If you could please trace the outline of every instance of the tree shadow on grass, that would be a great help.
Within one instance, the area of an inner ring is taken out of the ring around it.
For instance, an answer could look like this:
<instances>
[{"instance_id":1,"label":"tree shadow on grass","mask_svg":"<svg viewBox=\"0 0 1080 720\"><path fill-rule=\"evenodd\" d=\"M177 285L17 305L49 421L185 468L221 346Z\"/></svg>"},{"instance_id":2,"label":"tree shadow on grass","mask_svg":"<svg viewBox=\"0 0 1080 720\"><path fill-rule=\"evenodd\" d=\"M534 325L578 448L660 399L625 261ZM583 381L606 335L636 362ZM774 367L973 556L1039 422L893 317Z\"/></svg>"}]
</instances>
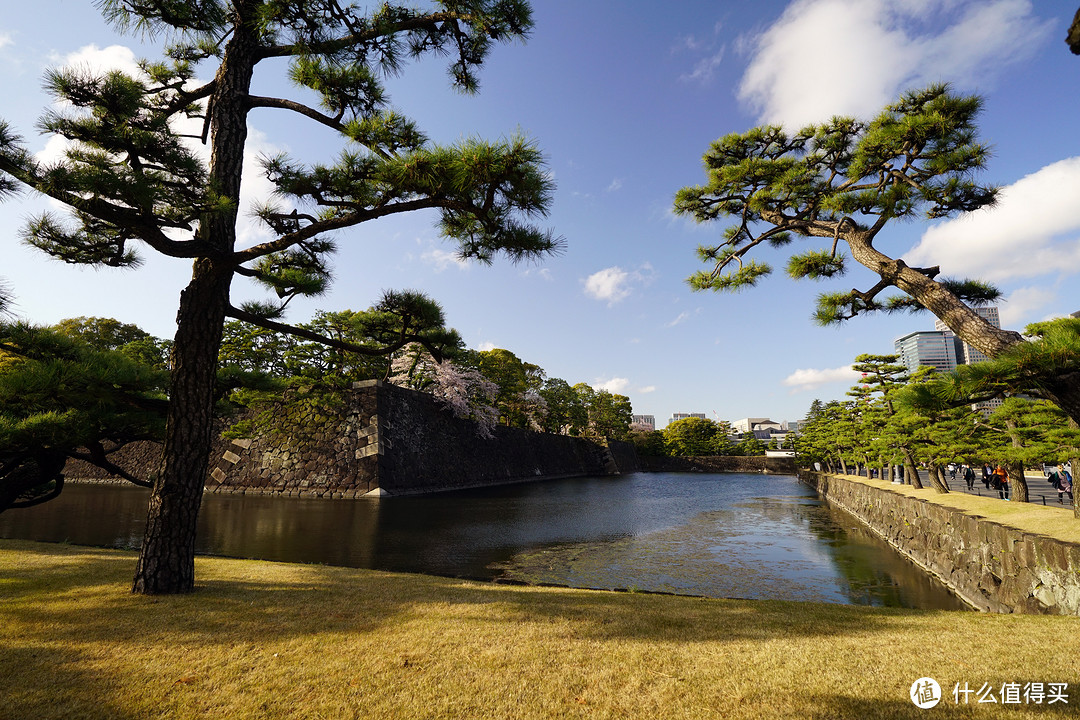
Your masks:
<instances>
[{"instance_id":1,"label":"tree shadow on grass","mask_svg":"<svg viewBox=\"0 0 1080 720\"><path fill-rule=\"evenodd\" d=\"M42 602L27 601L6 609L14 618L51 623L57 632L82 640L111 640L122 634L182 633L192 641L216 641L218 627L227 623L235 634L284 637L332 629L370 630L406 611L421 611L426 603L461 605L500 603L513 620L573 621L594 639L624 638L659 642L748 640L865 635L890 626L894 620L940 612L782 601L720 600L642 593L619 593L562 588L520 587L423 575L399 574L334 567L221 559L197 561L197 591L183 596L133 596L127 593L135 556L128 552L4 540L0 549L11 548L37 560L15 569L1 569L6 595L40 595ZM79 603L46 603L55 592L82 597ZM155 627L142 627L148 609L157 617Z\"/></svg>"},{"instance_id":2,"label":"tree shadow on grass","mask_svg":"<svg viewBox=\"0 0 1080 720\"><path fill-rule=\"evenodd\" d=\"M456 579L321 566L200 558L197 566L198 590L190 595L150 597L128 594L135 555L118 551L0 542L0 574L3 600L0 605L1 696L29 698L25 690L47 678L46 687L56 687L56 707L47 712L21 711L25 717L122 717L131 707L113 696L130 690L133 674L148 681L155 696L167 699L183 691L181 668L202 651L218 672L244 673L244 668L276 658L278 649L314 637L325 638L325 647L304 646L304 659L291 661L320 667L347 648L364 647L401 676L411 659L400 655L414 650L447 667L467 669L478 644L468 635L475 632L482 647L500 653L518 628L539 637L536 653L556 653L570 648L584 662L634 662L625 646L645 647L660 660L678 654L672 673L693 668L693 648L739 643L735 656L751 647L758 656L783 653L794 644L846 648L848 653L889 643L911 618L938 618L936 626L968 622L977 615L793 602L704 600L699 598L486 584ZM935 717L911 704L896 682L896 701L861 700L842 693L811 695L801 703L804 716L816 718ZM110 647L142 658L132 669L103 666L98 656ZM415 636L416 649L393 632L412 621L446 637ZM949 717L967 717L986 706L954 706L949 696ZM1058 717L1075 707L1059 705L1036 707L1040 717ZM375 638L376 646L351 642L364 636ZM859 661L846 658L837 663L859 669ZM1043 677L1034 681L1051 682L1067 678ZM67 711L83 702L83 712ZM627 665L627 671L641 673L643 669ZM781 687L798 687L795 678Z\"/></svg>"}]
</instances>

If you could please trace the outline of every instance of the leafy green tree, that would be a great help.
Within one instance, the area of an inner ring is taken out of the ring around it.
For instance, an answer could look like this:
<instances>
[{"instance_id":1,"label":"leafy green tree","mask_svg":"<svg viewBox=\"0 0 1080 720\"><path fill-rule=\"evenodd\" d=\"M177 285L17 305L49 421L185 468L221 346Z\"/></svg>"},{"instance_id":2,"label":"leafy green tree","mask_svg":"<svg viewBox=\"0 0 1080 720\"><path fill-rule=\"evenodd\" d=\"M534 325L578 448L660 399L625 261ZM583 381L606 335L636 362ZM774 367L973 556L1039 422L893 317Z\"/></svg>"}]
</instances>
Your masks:
<instances>
[{"instance_id":1,"label":"leafy green tree","mask_svg":"<svg viewBox=\"0 0 1080 720\"><path fill-rule=\"evenodd\" d=\"M171 342L157 338L133 324L124 323L112 318L83 317L63 319L53 327L58 331L67 336L81 340L94 350L103 351L115 350L128 357L137 363L163 370L168 367L168 357L171 346Z\"/></svg>"},{"instance_id":2,"label":"leafy green tree","mask_svg":"<svg viewBox=\"0 0 1080 720\"><path fill-rule=\"evenodd\" d=\"M630 431L628 439L634 446L638 456L661 457L669 455L663 432L638 426L633 426Z\"/></svg>"},{"instance_id":3,"label":"leafy green tree","mask_svg":"<svg viewBox=\"0 0 1080 720\"><path fill-rule=\"evenodd\" d=\"M724 456L736 454L735 447L735 443L731 440L735 432L728 421L718 420L714 420L717 430L713 445L715 454Z\"/></svg>"},{"instance_id":4,"label":"leafy green tree","mask_svg":"<svg viewBox=\"0 0 1080 720\"><path fill-rule=\"evenodd\" d=\"M746 456L759 456L764 455L766 449L764 444L755 436L753 432L747 432L743 434L742 438L735 448L735 454Z\"/></svg>"},{"instance_id":5,"label":"leafy green tree","mask_svg":"<svg viewBox=\"0 0 1080 720\"><path fill-rule=\"evenodd\" d=\"M526 0L442 0L426 11L384 2L370 12L332 0L206 0L196 3L167 0L100 0L106 18L121 29L168 36L174 41L162 62L143 62L139 78L114 71L97 74L79 68L49 72L45 84L60 102L41 119L40 128L70 142L63 159L47 166L38 162L7 123L0 123L0 193L28 187L70 207L70 220L48 212L32 219L23 233L28 243L65 262L127 268L139 263L138 246L192 265L192 279L180 296L173 350L168 429L133 587L137 593L190 592L194 582L194 537L210 447L215 372L226 316L348 350L369 351L282 323L283 309L293 297L318 294L328 285L333 244L327 234L393 215L430 209L439 213L441 232L458 243L459 256L489 263L498 252L515 259L540 257L558 249L560 240L530 223L547 212L552 187L536 145L519 137L494 143L471 139L454 146L435 146L412 121L391 108L379 76L400 71L406 56L449 55L451 83L465 92L477 90L476 72L494 43L524 38L533 24ZM267 159L263 166L280 199L256 209L273 239L237 248L237 217L250 112L286 112L335 132L348 147L333 165L307 165L284 155ZM290 80L319 97L319 108L287 97L265 97L252 90L258 71L277 72L287 60ZM278 300L235 307L229 299L235 277L252 278L273 292ZM209 163L202 162L184 138L192 124L209 148ZM379 351L385 355L416 339L405 337ZM197 68L209 63L209 82L196 81Z\"/></svg>"},{"instance_id":6,"label":"leafy green tree","mask_svg":"<svg viewBox=\"0 0 1080 720\"><path fill-rule=\"evenodd\" d=\"M690 417L671 422L661 431L663 435L668 454L674 456L704 456L716 454L716 440L720 429L715 422L705 418Z\"/></svg>"},{"instance_id":7,"label":"leafy green tree","mask_svg":"<svg viewBox=\"0 0 1080 720\"><path fill-rule=\"evenodd\" d=\"M719 244L699 248L699 255L711 268L689 278L693 289L737 290L753 285L772 269L750 255L759 245L787 246L795 236L823 238L830 243L824 248L791 255L786 271L793 278L829 279L844 275L849 262L842 245L846 245L852 259L879 277L870 289L820 295L815 317L820 324L839 323L865 313L930 310L961 338L993 359L1029 344L1019 333L995 328L969 308L996 299L1000 292L983 282L942 278L938 267L916 268L886 254L874 243L889 224L923 215L934 220L992 205L997 189L977 184L970 178L986 164L989 149L976 140L980 99L955 95L944 85L937 85L905 94L869 123L841 117L791 134L776 126L759 127L742 134L730 134L713 143L704 156L707 184L678 191L674 209L705 223L725 216L735 219ZM1076 380L1079 343L1070 357L1058 365L1048 356L1038 383L1043 397L1053 402L1080 422L1080 383ZM884 297L891 287L902 294Z\"/></svg>"},{"instance_id":8,"label":"leafy green tree","mask_svg":"<svg viewBox=\"0 0 1080 720\"><path fill-rule=\"evenodd\" d=\"M575 388L561 378L546 378L539 393L546 406L546 413L542 428L548 432L556 434L573 434L571 429L582 427L586 422L586 417L581 398Z\"/></svg>"},{"instance_id":9,"label":"leafy green tree","mask_svg":"<svg viewBox=\"0 0 1080 720\"><path fill-rule=\"evenodd\" d=\"M499 411L503 424L515 427L526 427L528 423L526 409L526 393L528 386L526 364L512 352L508 350L496 348L492 350L477 352L477 368L499 388L496 397L496 406Z\"/></svg>"},{"instance_id":10,"label":"leafy green tree","mask_svg":"<svg viewBox=\"0 0 1080 720\"><path fill-rule=\"evenodd\" d=\"M138 485L150 486L148 479L136 477L111 462L112 454L134 440L159 440L163 435L167 402L163 394L167 376L162 371L136 363L115 350L98 350L55 329L0 323L0 352L7 358L0 366L0 510L33 506L58 497L64 486L63 468L68 458L82 459Z\"/></svg>"},{"instance_id":11,"label":"leafy green tree","mask_svg":"<svg viewBox=\"0 0 1080 720\"><path fill-rule=\"evenodd\" d=\"M628 437L633 416L632 406L629 397L604 390L597 390L584 383L580 383L572 387L579 396L581 412L574 421L579 429L578 434L599 440L609 439L624 440Z\"/></svg>"}]
</instances>

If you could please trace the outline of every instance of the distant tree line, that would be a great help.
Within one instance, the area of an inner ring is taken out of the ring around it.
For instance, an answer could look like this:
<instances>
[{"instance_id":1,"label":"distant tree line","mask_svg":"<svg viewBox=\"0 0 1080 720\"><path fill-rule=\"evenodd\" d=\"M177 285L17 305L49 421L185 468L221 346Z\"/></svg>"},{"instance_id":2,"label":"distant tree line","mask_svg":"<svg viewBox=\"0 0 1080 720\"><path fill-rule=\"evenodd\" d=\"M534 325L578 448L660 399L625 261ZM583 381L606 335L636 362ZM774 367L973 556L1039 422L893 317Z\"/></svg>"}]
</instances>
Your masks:
<instances>
[{"instance_id":1,"label":"distant tree line","mask_svg":"<svg viewBox=\"0 0 1080 720\"><path fill-rule=\"evenodd\" d=\"M972 387L972 377L994 372L975 364L946 375L926 366L911 374L895 355L860 355L853 366L863 379L847 393L852 399L825 403L815 399L795 439L799 462L805 466L818 462L829 472L863 474L871 467L887 478L898 477L901 465L905 482L922 488L916 469L923 466L932 486L940 492L950 491L944 468L951 463L980 466L985 463L1002 466L1008 471L1015 501L1028 501L1028 488L1024 473L1025 467L1039 467L1044 463L1072 462L1074 469L1080 466L1080 431L1061 408L1046 400L1017 395L1008 396L993 412L985 413L973 404L982 397L965 394L964 387Z\"/></svg>"},{"instance_id":2,"label":"distant tree line","mask_svg":"<svg viewBox=\"0 0 1080 720\"><path fill-rule=\"evenodd\" d=\"M639 454L650 456L758 456L765 454L766 445L750 431L740 435L725 421L716 421L704 418L691 417L678 420L668 424L663 430L657 431L636 425L629 434Z\"/></svg>"}]
</instances>

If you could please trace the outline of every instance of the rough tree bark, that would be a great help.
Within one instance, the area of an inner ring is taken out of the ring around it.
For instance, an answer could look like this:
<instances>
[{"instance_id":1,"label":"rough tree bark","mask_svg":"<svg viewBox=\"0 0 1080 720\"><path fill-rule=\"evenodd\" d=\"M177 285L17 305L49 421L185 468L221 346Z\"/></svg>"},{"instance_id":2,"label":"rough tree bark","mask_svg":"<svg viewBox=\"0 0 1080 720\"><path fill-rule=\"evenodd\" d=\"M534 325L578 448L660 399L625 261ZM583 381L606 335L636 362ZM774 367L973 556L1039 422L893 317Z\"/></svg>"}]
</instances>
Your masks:
<instances>
[{"instance_id":1,"label":"rough tree bark","mask_svg":"<svg viewBox=\"0 0 1080 720\"><path fill-rule=\"evenodd\" d=\"M247 108L245 104L255 64L256 35L245 12L248 4L236 3L236 28L226 47L216 78L215 90L209 102L211 141L210 178L213 187L233 204L230 209L209 213L201 219L198 238L220 254L194 262L192 280L181 294L172 362L169 411L162 463L149 504L147 525L132 588L134 593L153 594L191 592L194 588L194 546L195 530L212 444L212 402L218 355L235 265L228 258L235 246L235 227L247 133Z\"/></svg>"}]
</instances>

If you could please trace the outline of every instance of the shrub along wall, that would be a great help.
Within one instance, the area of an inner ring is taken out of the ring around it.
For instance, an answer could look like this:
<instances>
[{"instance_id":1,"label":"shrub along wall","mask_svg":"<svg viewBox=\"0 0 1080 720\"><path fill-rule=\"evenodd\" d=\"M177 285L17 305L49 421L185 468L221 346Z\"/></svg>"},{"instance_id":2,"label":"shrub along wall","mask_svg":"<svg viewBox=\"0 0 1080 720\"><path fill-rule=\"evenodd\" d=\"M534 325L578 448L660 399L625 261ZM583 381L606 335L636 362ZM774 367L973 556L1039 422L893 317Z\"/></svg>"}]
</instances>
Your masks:
<instances>
[{"instance_id":1,"label":"shrub along wall","mask_svg":"<svg viewBox=\"0 0 1080 720\"><path fill-rule=\"evenodd\" d=\"M244 440L217 439L206 482L206 491L292 495L308 497L347 497L413 494L556 478L638 471L636 454L631 444L612 442L605 446L583 439L497 426L491 439L480 437L475 423L455 418L428 395L376 381L365 381L344 394L338 407L322 408L292 406L275 417L274 428ZM114 461L131 473L147 478L160 454L160 445L140 442L126 448ZM69 479L100 479L104 472L88 464L72 461L64 470Z\"/></svg>"},{"instance_id":2,"label":"shrub along wall","mask_svg":"<svg viewBox=\"0 0 1080 720\"><path fill-rule=\"evenodd\" d=\"M984 611L1080 615L1080 545L1014 529L958 510L870 485L816 472L800 471L799 478L814 488L828 501L852 514L901 553L935 576L973 607Z\"/></svg>"}]
</instances>

